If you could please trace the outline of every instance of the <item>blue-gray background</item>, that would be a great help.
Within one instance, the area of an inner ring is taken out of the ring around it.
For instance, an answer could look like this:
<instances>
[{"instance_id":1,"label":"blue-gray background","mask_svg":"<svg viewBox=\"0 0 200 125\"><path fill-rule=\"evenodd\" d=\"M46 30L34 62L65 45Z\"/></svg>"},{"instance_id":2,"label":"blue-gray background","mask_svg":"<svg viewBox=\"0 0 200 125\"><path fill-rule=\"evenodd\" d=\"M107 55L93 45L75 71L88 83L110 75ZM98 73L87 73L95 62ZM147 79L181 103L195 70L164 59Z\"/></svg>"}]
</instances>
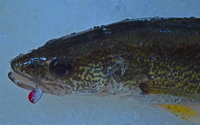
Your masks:
<instances>
[{"instance_id":1,"label":"blue-gray background","mask_svg":"<svg viewBox=\"0 0 200 125\"><path fill-rule=\"evenodd\" d=\"M134 124L139 125L181 125L188 125L194 123L187 122L169 113L157 106L137 103L125 100L121 100L113 98L88 97L70 96L58 97L51 95L44 94L40 101L34 105L30 103L27 98L29 91L20 88L15 85L8 79L7 74L10 70L9 60L21 53L25 53L42 45L48 40L66 35L71 33L85 30L95 26L108 24L128 18L136 18L153 17L157 16L162 17L200 17L200 0L56 0L8 0L0 0L0 125L33 125L37 124L46 125L60 124L58 125L73 125L77 124L84 125L84 124L88 125L92 124L103 125L121 124L130 125Z\"/></svg>"}]
</instances>

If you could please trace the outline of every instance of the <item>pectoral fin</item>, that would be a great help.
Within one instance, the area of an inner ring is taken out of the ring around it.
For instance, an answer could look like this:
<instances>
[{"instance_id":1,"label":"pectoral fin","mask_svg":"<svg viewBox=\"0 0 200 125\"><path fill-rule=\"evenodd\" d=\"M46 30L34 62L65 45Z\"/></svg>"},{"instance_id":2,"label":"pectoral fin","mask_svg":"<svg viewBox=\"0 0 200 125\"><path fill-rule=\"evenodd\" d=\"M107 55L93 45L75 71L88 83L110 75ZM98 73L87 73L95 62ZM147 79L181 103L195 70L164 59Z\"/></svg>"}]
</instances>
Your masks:
<instances>
[{"instance_id":1,"label":"pectoral fin","mask_svg":"<svg viewBox=\"0 0 200 125\"><path fill-rule=\"evenodd\" d=\"M197 123L200 123L200 106L198 105L171 105L163 104L159 104L159 106L160 106L164 109L177 116L185 120Z\"/></svg>"},{"instance_id":2,"label":"pectoral fin","mask_svg":"<svg viewBox=\"0 0 200 125\"><path fill-rule=\"evenodd\" d=\"M107 76L111 75L117 71L121 68L121 76L123 76L125 72L129 65L128 61L119 56L115 56L114 58L113 56L113 61L114 59L115 63L112 67L108 67L106 75Z\"/></svg>"}]
</instances>

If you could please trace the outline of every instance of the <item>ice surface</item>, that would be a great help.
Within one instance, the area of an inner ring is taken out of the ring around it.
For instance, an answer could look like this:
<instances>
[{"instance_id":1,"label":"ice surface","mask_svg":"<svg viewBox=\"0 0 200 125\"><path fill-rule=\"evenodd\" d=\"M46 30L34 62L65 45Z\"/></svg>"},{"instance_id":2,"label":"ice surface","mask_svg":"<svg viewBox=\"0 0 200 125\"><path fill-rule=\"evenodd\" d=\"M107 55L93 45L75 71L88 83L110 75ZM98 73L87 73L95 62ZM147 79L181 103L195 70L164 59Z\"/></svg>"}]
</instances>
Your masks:
<instances>
[{"instance_id":1,"label":"ice surface","mask_svg":"<svg viewBox=\"0 0 200 125\"><path fill-rule=\"evenodd\" d=\"M70 96L58 97L51 95L43 94L43 97L35 105L30 103L28 100L28 93L30 92L20 88L15 85L8 79L7 74L10 70L9 60L21 53L25 53L42 45L48 40L66 35L75 32L86 30L94 26L104 25L128 18L139 18L159 16L164 17L189 17L191 16L200 17L200 0L117 0L45 0L36 0L32 1L18 0L0 0L0 54L1 58L0 63L1 68L0 99L0 124L5 125L34 124L51 125L55 124L64 125L86 124L87 125L92 124L101 125L105 124L142 125L191 125L195 123L187 122L165 111L157 106L137 103L125 100L121 100L113 98L90 97Z\"/></svg>"}]
</instances>

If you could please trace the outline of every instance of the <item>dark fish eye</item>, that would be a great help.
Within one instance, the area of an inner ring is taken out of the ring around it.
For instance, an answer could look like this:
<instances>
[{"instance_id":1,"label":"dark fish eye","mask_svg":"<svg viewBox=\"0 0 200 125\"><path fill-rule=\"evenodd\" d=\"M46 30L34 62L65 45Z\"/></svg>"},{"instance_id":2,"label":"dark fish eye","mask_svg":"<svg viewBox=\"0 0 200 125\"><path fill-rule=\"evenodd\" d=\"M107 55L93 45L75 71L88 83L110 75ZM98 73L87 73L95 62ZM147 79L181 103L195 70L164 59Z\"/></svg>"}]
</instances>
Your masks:
<instances>
[{"instance_id":1,"label":"dark fish eye","mask_svg":"<svg viewBox=\"0 0 200 125\"><path fill-rule=\"evenodd\" d=\"M72 68L71 65L67 60L63 59L56 59L52 61L49 66L49 69L52 75L59 77L63 77L67 76L72 72Z\"/></svg>"}]
</instances>

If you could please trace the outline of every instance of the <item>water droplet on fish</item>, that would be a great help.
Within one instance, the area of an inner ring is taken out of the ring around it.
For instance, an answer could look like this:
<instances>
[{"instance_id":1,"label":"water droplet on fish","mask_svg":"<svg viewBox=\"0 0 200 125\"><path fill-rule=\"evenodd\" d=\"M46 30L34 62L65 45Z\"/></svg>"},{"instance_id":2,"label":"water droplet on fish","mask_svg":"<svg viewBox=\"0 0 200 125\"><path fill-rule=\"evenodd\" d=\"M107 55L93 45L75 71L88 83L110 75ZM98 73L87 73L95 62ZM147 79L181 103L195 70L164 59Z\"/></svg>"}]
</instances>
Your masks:
<instances>
[{"instance_id":1,"label":"water droplet on fish","mask_svg":"<svg viewBox=\"0 0 200 125\"><path fill-rule=\"evenodd\" d=\"M103 28L104 35L105 34L110 34L111 32L109 28Z\"/></svg>"}]
</instances>

